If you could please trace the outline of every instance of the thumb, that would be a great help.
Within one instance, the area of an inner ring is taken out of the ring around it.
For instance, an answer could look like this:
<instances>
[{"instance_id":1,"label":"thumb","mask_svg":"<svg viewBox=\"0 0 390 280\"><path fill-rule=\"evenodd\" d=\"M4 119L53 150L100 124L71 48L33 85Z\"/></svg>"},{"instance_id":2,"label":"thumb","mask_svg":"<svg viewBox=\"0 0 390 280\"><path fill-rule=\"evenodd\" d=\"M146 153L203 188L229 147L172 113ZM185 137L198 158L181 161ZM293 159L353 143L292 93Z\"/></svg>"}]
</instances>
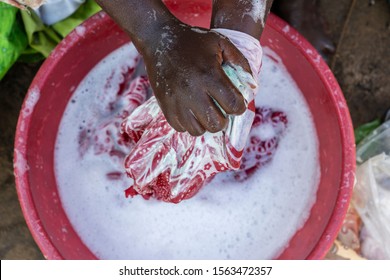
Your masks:
<instances>
[{"instance_id":1,"label":"thumb","mask_svg":"<svg viewBox=\"0 0 390 280\"><path fill-rule=\"evenodd\" d=\"M233 45L227 37L226 40L221 40L220 44L222 51L222 55L223 63L228 63L240 66L246 71L251 74L252 74L251 68L248 61L240 51Z\"/></svg>"}]
</instances>

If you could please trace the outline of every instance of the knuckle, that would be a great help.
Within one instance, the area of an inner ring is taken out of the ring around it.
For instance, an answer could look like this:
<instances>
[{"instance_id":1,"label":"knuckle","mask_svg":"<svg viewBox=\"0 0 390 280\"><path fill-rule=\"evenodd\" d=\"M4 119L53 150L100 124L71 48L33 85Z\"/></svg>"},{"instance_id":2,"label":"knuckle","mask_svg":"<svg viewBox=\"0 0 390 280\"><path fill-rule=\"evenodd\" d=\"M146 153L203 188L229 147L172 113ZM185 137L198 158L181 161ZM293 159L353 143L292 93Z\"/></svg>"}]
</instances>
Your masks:
<instances>
[{"instance_id":1,"label":"knuckle","mask_svg":"<svg viewBox=\"0 0 390 280\"><path fill-rule=\"evenodd\" d=\"M228 101L226 111L229 114L242 114L245 110L246 109L245 104L242 97L236 97L232 98Z\"/></svg>"},{"instance_id":2,"label":"knuckle","mask_svg":"<svg viewBox=\"0 0 390 280\"><path fill-rule=\"evenodd\" d=\"M214 133L218 132L222 130L226 127L227 121L226 119L216 119L211 123L210 124L208 128L208 132L209 131L213 133Z\"/></svg>"},{"instance_id":3,"label":"knuckle","mask_svg":"<svg viewBox=\"0 0 390 280\"><path fill-rule=\"evenodd\" d=\"M200 129L190 128L192 129L188 129L188 133L192 136L197 137L202 135L205 131Z\"/></svg>"}]
</instances>

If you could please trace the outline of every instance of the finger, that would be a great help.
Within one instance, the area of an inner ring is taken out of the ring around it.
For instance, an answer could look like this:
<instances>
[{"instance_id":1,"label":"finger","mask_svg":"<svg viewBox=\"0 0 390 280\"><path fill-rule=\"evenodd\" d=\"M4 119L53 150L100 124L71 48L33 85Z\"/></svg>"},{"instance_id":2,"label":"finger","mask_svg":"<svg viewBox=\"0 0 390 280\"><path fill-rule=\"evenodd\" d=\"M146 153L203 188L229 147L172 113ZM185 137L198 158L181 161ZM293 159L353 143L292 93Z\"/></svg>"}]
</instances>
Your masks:
<instances>
[{"instance_id":1,"label":"finger","mask_svg":"<svg viewBox=\"0 0 390 280\"><path fill-rule=\"evenodd\" d=\"M186 130L184 126L181 121L181 119L178 113L178 111L173 108L172 108L166 112L165 111L167 110L162 110L165 117L170 126L179 132L185 132Z\"/></svg>"},{"instance_id":2,"label":"finger","mask_svg":"<svg viewBox=\"0 0 390 280\"><path fill-rule=\"evenodd\" d=\"M226 127L228 121L224 115L215 103L215 101L206 93L207 102L199 102L200 106L194 113L196 118L201 125L208 131L212 133L218 132L222 130Z\"/></svg>"},{"instance_id":3,"label":"finger","mask_svg":"<svg viewBox=\"0 0 390 280\"><path fill-rule=\"evenodd\" d=\"M204 134L206 130L205 129L199 122L196 118L192 110L188 110L184 115L186 116L183 119L183 124L186 129L190 135L195 136L200 136Z\"/></svg>"},{"instance_id":4,"label":"finger","mask_svg":"<svg viewBox=\"0 0 390 280\"><path fill-rule=\"evenodd\" d=\"M248 61L240 51L227 39L228 40L221 40L220 42L220 46L222 50L222 56L223 62L241 66L247 72L252 74L251 68L249 63Z\"/></svg>"},{"instance_id":5,"label":"finger","mask_svg":"<svg viewBox=\"0 0 390 280\"><path fill-rule=\"evenodd\" d=\"M245 112L246 108L245 100L240 91L236 88L227 75L226 75L221 66L216 66L214 78L214 81L208 85L208 90L209 94L221 107L227 114L239 115Z\"/></svg>"},{"instance_id":6,"label":"finger","mask_svg":"<svg viewBox=\"0 0 390 280\"><path fill-rule=\"evenodd\" d=\"M172 126L170 127L174 128L177 132L185 132L186 130L182 124L177 116L175 117L169 121L168 120L167 118L168 123Z\"/></svg>"}]
</instances>

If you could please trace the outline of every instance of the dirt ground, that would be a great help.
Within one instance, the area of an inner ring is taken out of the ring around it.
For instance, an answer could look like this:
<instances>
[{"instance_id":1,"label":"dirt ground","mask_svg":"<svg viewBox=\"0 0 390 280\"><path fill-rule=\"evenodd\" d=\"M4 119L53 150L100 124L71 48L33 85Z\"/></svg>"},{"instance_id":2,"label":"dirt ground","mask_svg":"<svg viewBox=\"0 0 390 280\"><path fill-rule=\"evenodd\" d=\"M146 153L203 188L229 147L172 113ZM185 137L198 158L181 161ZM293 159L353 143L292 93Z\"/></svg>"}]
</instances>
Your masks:
<instances>
[{"instance_id":1,"label":"dirt ground","mask_svg":"<svg viewBox=\"0 0 390 280\"><path fill-rule=\"evenodd\" d=\"M321 0L322 13L328 22L329 30L334 41L337 45L337 51L330 61L330 66L339 82L348 103L353 121L355 126L383 116L390 106L390 6L386 0ZM18 116L23 99L32 80L40 65L16 64L0 83L0 259L44 259L35 243L25 223L18 201L15 189L12 160L13 154L13 141Z\"/></svg>"}]
</instances>

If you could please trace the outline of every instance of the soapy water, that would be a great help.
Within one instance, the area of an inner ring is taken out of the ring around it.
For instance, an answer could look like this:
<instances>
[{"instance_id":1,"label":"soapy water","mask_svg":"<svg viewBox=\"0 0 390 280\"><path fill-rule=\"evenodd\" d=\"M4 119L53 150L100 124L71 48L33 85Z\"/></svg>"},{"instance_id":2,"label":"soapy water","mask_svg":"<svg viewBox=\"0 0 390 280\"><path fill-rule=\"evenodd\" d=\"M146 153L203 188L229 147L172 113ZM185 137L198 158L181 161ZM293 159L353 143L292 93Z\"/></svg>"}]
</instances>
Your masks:
<instances>
[{"instance_id":1,"label":"soapy water","mask_svg":"<svg viewBox=\"0 0 390 280\"><path fill-rule=\"evenodd\" d=\"M289 240L307 219L316 194L319 178L318 146L313 121L302 95L277 56L271 50L266 49L260 81L260 89L256 99L258 108L271 108L272 112L283 112L288 122L271 160L250 174L230 172L219 174L194 197L177 205L153 200L144 200L141 196L125 199L124 192L133 182L125 176L122 159L132 146L114 141L94 141L117 132L118 125L130 104L135 107L144 100L118 98L117 93L141 88L146 85L143 77L136 78L135 67L140 60L133 44L128 44L109 55L88 74L75 91L62 119L56 145L55 160L55 171L62 204L74 228L88 248L99 258L110 259L268 259L277 257L288 244ZM256 133L264 139L272 139L278 131L263 125ZM242 164L253 166L253 160ZM259 112L263 117L268 112ZM111 121L117 117L118 122Z\"/></svg>"},{"instance_id":2,"label":"soapy water","mask_svg":"<svg viewBox=\"0 0 390 280\"><path fill-rule=\"evenodd\" d=\"M135 144L124 162L126 173L134 180L134 184L125 194L132 196L136 193L172 203L178 203L195 195L204 184L217 173L228 170L237 170L240 166L241 158L255 115L254 97L257 90L257 78L253 79L251 75L239 66L224 64L222 67L228 77L241 93L249 106L246 112L239 116L228 116L228 125L223 131L216 133L206 133L200 137L193 137L187 133L178 133L168 124L159 106L156 98L152 97L146 102L134 110L129 117L124 119L121 129L129 141ZM235 31L224 29L218 29L215 33L227 36L249 61L252 72L258 75L260 71L262 51L259 41L251 36ZM205 107L205 117L210 117ZM129 97L133 94L128 91ZM144 95L148 94L145 89Z\"/></svg>"}]
</instances>

